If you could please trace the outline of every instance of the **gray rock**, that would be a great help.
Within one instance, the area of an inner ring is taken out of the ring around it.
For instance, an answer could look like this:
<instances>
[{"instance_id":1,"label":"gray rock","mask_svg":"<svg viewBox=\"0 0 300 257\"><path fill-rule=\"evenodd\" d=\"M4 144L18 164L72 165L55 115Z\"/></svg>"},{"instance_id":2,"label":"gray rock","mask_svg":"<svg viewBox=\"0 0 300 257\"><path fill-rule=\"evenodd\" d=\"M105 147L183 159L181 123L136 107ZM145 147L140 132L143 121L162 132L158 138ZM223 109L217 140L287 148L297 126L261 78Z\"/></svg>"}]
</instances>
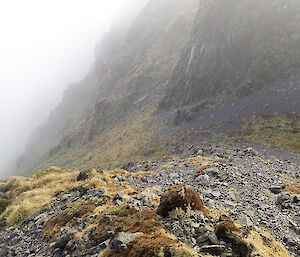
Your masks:
<instances>
[{"instance_id":1,"label":"gray rock","mask_svg":"<svg viewBox=\"0 0 300 257\"><path fill-rule=\"evenodd\" d=\"M207 246L202 246L200 249L201 252L209 253L215 255L219 255L223 254L226 250L226 247L223 245L205 245Z\"/></svg>"},{"instance_id":2,"label":"gray rock","mask_svg":"<svg viewBox=\"0 0 300 257\"><path fill-rule=\"evenodd\" d=\"M281 204L286 203L290 201L290 196L286 194L283 194L278 196L276 201L278 205L283 205Z\"/></svg>"},{"instance_id":3,"label":"gray rock","mask_svg":"<svg viewBox=\"0 0 300 257\"><path fill-rule=\"evenodd\" d=\"M296 194L293 198L293 203L299 203L300 201L300 195L298 194L297 196Z\"/></svg>"},{"instance_id":4,"label":"gray rock","mask_svg":"<svg viewBox=\"0 0 300 257\"><path fill-rule=\"evenodd\" d=\"M144 234L139 232L135 233L130 233L120 232L117 237L117 238L113 240L112 245L112 249L121 250L127 249L127 245L130 241L134 240L137 236Z\"/></svg>"},{"instance_id":5,"label":"gray rock","mask_svg":"<svg viewBox=\"0 0 300 257\"><path fill-rule=\"evenodd\" d=\"M268 189L274 194L280 194L285 187L286 186L280 185L278 186L273 186Z\"/></svg>"},{"instance_id":6,"label":"gray rock","mask_svg":"<svg viewBox=\"0 0 300 257\"><path fill-rule=\"evenodd\" d=\"M218 191L212 191L211 195L216 198L220 197L221 195L222 194Z\"/></svg>"}]
</instances>

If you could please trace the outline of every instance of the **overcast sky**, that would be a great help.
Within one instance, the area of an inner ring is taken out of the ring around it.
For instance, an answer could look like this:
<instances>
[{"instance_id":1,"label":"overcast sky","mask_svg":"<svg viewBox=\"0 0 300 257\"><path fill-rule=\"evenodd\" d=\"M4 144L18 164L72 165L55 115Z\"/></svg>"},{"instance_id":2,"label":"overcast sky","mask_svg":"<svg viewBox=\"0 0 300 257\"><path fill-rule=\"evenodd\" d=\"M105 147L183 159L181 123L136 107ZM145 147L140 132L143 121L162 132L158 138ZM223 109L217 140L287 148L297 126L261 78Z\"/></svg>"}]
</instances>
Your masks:
<instances>
[{"instance_id":1,"label":"overcast sky","mask_svg":"<svg viewBox=\"0 0 300 257\"><path fill-rule=\"evenodd\" d=\"M70 83L80 80L88 71L94 59L94 53L96 42L100 40L102 33L109 29L110 24L120 11L121 4L127 0L0 0L0 177L8 167L8 164L14 162L17 155L23 151L30 132L48 116L49 112L59 102L62 92Z\"/></svg>"}]
</instances>

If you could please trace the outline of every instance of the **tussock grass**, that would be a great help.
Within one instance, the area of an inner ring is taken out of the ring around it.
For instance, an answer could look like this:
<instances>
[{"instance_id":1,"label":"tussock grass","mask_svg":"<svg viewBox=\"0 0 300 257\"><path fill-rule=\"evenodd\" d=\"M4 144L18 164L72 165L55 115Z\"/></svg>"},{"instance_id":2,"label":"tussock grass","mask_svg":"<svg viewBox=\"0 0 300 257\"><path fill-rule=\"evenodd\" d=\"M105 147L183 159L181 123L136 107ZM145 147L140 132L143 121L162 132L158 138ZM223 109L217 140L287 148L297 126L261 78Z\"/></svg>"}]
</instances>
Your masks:
<instances>
[{"instance_id":1,"label":"tussock grass","mask_svg":"<svg viewBox=\"0 0 300 257\"><path fill-rule=\"evenodd\" d=\"M288 149L296 153L300 154L300 120L299 115L287 115L283 116L273 116L256 118L254 117L252 122L244 124L241 129L240 138L245 139L252 142L263 142L269 145L280 146ZM235 135L234 138L239 138L239 136Z\"/></svg>"},{"instance_id":2,"label":"tussock grass","mask_svg":"<svg viewBox=\"0 0 300 257\"><path fill-rule=\"evenodd\" d=\"M18 177L14 177L10 179L8 183L12 183L12 180L15 186L11 188L10 194L11 198L11 203L1 215L0 218L1 220L5 220L7 226L14 225L18 224L28 217L28 216L41 210L41 209L48 208L49 203L54 199L53 196L56 193L70 187L74 185L72 181L76 176L75 172L61 170L60 172L50 173L46 173L41 176L30 178Z\"/></svg>"},{"instance_id":3,"label":"tussock grass","mask_svg":"<svg viewBox=\"0 0 300 257\"><path fill-rule=\"evenodd\" d=\"M256 254L260 256L269 257L291 257L290 253L286 250L282 244L276 241L275 240L269 233L255 227L244 240L248 243L253 245L254 246L254 250L253 254Z\"/></svg>"},{"instance_id":4,"label":"tussock grass","mask_svg":"<svg viewBox=\"0 0 300 257\"><path fill-rule=\"evenodd\" d=\"M76 179L79 173L70 170L55 168L56 169L51 168L51 169L44 171L38 173L29 178L23 177L12 177L6 182L1 184L2 191L5 191L9 198L9 203L0 215L1 225L9 226L19 224L30 215L38 214L41 210L49 208L50 202L55 199L54 195L59 192L69 190L81 186L92 188L105 189L108 195L112 197L117 193L124 193L128 194L136 191L134 187L124 183L124 187L117 188L113 185L120 183L115 177L127 177L131 176L141 178L146 175L153 174L151 171L147 172L137 171L139 172L130 173L124 170L117 170L97 172L96 170L92 170L93 176L85 181L77 181Z\"/></svg>"},{"instance_id":5,"label":"tussock grass","mask_svg":"<svg viewBox=\"0 0 300 257\"><path fill-rule=\"evenodd\" d=\"M282 178L286 184L286 190L287 190L293 194L300 194L300 179L291 178L285 174L284 173L280 173L282 174L279 174Z\"/></svg>"},{"instance_id":6,"label":"tussock grass","mask_svg":"<svg viewBox=\"0 0 300 257\"><path fill-rule=\"evenodd\" d=\"M198 155L199 156L187 158L183 163L182 165L189 164L194 164L209 165L213 163L213 159L210 158L210 157Z\"/></svg>"}]
</instances>

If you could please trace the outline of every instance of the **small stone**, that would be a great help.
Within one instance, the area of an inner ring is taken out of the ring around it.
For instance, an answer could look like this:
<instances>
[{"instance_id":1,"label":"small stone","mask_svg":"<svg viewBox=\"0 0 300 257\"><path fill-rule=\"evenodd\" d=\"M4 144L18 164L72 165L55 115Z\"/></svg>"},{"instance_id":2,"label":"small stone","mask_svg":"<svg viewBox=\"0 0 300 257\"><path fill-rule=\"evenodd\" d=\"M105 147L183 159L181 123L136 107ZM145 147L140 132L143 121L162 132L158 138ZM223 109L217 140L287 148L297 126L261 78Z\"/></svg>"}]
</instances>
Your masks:
<instances>
[{"instance_id":1,"label":"small stone","mask_svg":"<svg viewBox=\"0 0 300 257\"><path fill-rule=\"evenodd\" d=\"M217 198L221 196L221 193L218 191L212 191L211 194L213 197Z\"/></svg>"},{"instance_id":2,"label":"small stone","mask_svg":"<svg viewBox=\"0 0 300 257\"><path fill-rule=\"evenodd\" d=\"M62 196L62 200L66 200L71 197L71 194L65 194Z\"/></svg>"},{"instance_id":3,"label":"small stone","mask_svg":"<svg viewBox=\"0 0 300 257\"><path fill-rule=\"evenodd\" d=\"M127 249L127 244L131 241L133 240L140 235L144 234L139 232L135 233L130 233L120 232L117 237L117 238L113 240L112 245L112 249L121 250Z\"/></svg>"},{"instance_id":4,"label":"small stone","mask_svg":"<svg viewBox=\"0 0 300 257\"><path fill-rule=\"evenodd\" d=\"M298 194L297 196L296 194L293 198L293 203L299 203L300 201L300 195Z\"/></svg>"},{"instance_id":5,"label":"small stone","mask_svg":"<svg viewBox=\"0 0 300 257\"><path fill-rule=\"evenodd\" d=\"M205 170L205 174L209 175L210 176L216 176L220 173L219 172L218 168L214 167L210 167L212 168L209 168Z\"/></svg>"},{"instance_id":6,"label":"small stone","mask_svg":"<svg viewBox=\"0 0 300 257\"><path fill-rule=\"evenodd\" d=\"M280 194L285 187L286 186L273 186L268 189L274 194Z\"/></svg>"},{"instance_id":7,"label":"small stone","mask_svg":"<svg viewBox=\"0 0 300 257\"><path fill-rule=\"evenodd\" d=\"M200 224L198 223L192 222L191 225L193 228L199 228Z\"/></svg>"},{"instance_id":8,"label":"small stone","mask_svg":"<svg viewBox=\"0 0 300 257\"><path fill-rule=\"evenodd\" d=\"M201 252L209 253L215 255L219 255L223 254L226 250L226 247L223 245L208 245L206 246L202 246L200 249Z\"/></svg>"},{"instance_id":9,"label":"small stone","mask_svg":"<svg viewBox=\"0 0 300 257\"><path fill-rule=\"evenodd\" d=\"M195 244L196 246L197 242L195 238L191 238L191 240L194 246Z\"/></svg>"},{"instance_id":10,"label":"small stone","mask_svg":"<svg viewBox=\"0 0 300 257\"><path fill-rule=\"evenodd\" d=\"M277 198L277 204L282 205L284 203L285 203L289 202L290 198L289 195L285 194L283 195L279 195Z\"/></svg>"},{"instance_id":11,"label":"small stone","mask_svg":"<svg viewBox=\"0 0 300 257\"><path fill-rule=\"evenodd\" d=\"M200 244L204 243L204 242L209 240L207 231L206 233L202 234L201 235L197 237L197 243Z\"/></svg>"}]
</instances>

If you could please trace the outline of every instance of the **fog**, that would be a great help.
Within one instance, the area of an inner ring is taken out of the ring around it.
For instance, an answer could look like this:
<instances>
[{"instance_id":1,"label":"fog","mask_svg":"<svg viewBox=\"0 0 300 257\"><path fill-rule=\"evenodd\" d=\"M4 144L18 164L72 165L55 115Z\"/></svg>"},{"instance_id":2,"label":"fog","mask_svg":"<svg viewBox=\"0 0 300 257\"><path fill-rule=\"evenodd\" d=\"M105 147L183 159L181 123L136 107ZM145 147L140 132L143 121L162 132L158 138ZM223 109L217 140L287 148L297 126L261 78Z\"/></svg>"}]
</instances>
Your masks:
<instances>
[{"instance_id":1,"label":"fog","mask_svg":"<svg viewBox=\"0 0 300 257\"><path fill-rule=\"evenodd\" d=\"M46 120L51 110L59 103L63 92L70 83L78 81L88 72L94 60L96 43L100 40L102 34L108 30L112 21L116 18L124 6L130 4L129 0L113 0L107 1L91 0L0 0L0 31L1 35L0 46L0 170L0 178L7 177L14 167L16 159L24 150L30 133L40 124Z\"/></svg>"}]
</instances>

